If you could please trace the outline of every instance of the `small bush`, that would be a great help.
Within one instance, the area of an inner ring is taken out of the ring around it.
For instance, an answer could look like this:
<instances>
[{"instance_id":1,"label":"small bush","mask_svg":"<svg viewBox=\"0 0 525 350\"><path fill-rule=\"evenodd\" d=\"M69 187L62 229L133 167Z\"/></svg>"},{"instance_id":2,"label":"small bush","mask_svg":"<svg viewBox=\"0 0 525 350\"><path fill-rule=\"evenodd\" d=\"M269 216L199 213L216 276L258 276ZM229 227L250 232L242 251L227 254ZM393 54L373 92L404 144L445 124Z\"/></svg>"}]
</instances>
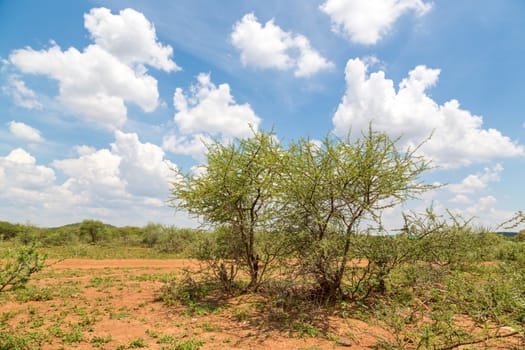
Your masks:
<instances>
[{"instance_id":1,"label":"small bush","mask_svg":"<svg viewBox=\"0 0 525 350\"><path fill-rule=\"evenodd\" d=\"M202 232L198 230L172 227L160 227L162 228L156 241L154 247L161 252L181 255L186 257L195 256L194 248L201 239Z\"/></svg>"},{"instance_id":2,"label":"small bush","mask_svg":"<svg viewBox=\"0 0 525 350\"><path fill-rule=\"evenodd\" d=\"M0 239L5 240L9 240L14 238L19 234L21 230L21 226L16 224L12 224L8 222L2 221L0 221Z\"/></svg>"},{"instance_id":3,"label":"small bush","mask_svg":"<svg viewBox=\"0 0 525 350\"><path fill-rule=\"evenodd\" d=\"M23 286L28 282L31 275L41 270L44 266L46 257L38 253L34 245L27 247L23 247L9 253L6 259L0 262L0 292L18 288Z\"/></svg>"},{"instance_id":4,"label":"small bush","mask_svg":"<svg viewBox=\"0 0 525 350\"><path fill-rule=\"evenodd\" d=\"M190 338L189 340L184 341L180 341L175 344L173 348L175 350L197 350L201 348L204 344L205 343L203 340L194 338Z\"/></svg>"},{"instance_id":5,"label":"small bush","mask_svg":"<svg viewBox=\"0 0 525 350\"><path fill-rule=\"evenodd\" d=\"M182 281L178 282L176 281L166 285L161 290L161 294L159 299L165 303L171 305L178 301L185 305L191 305L201 301L213 288L212 286L204 282L194 280L188 271Z\"/></svg>"},{"instance_id":6,"label":"small bush","mask_svg":"<svg viewBox=\"0 0 525 350\"><path fill-rule=\"evenodd\" d=\"M79 241L79 231L72 228L65 227L57 229L51 229L44 233L40 239L42 245L47 246L60 246L73 244Z\"/></svg>"}]
</instances>

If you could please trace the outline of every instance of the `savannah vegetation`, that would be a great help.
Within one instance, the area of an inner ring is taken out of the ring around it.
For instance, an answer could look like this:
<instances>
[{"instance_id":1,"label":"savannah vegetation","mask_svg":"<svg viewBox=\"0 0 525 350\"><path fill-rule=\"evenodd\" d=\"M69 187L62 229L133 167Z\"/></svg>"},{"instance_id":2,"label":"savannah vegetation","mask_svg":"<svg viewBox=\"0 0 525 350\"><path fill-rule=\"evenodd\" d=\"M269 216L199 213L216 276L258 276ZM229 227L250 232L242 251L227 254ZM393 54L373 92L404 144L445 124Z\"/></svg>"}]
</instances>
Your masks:
<instances>
[{"instance_id":1,"label":"savannah vegetation","mask_svg":"<svg viewBox=\"0 0 525 350\"><path fill-rule=\"evenodd\" d=\"M319 348L316 344L365 346L378 349L431 349L482 348L522 348L525 319L525 230L512 237L497 233L492 229L473 226L470 221L450 212L442 216L429 207L424 213L408 212L403 215L404 225L395 232L387 231L382 224L383 212L434 188L420 179L433 166L417 154L417 148L402 152L388 135L370 130L357 139L328 136L320 142L302 138L284 145L273 133L255 132L252 138L208 145L207 164L199 174L179 172L172 186L170 205L200 218L203 223L202 229L184 229L154 224L138 227L114 227L95 220L54 228L0 222L1 252L0 303L52 300L67 292L38 282L49 279L54 266L45 264L45 259L94 258L198 259L198 267L162 273L127 273L125 277L91 278L83 288L97 288L110 299L112 293L134 288L129 283L162 283L155 291L155 305L175 310L185 318L174 321L185 329L175 335L150 328L140 337L118 344L108 335L91 334L99 319L129 319L137 309L113 310L108 299L104 310L91 304L83 311L69 310L75 317L66 324L41 320L35 310L21 321L37 325L25 328L12 312L3 312L0 321L0 349L38 348L47 343L74 347L88 342L94 348L141 348L188 349L243 346L243 338L220 335L225 322L242 324L243 329L250 328L246 339L266 340L265 335L276 333L294 339L310 339L309 348ZM525 222L525 214L519 212L502 226L511 231ZM364 341L363 324L367 325L372 342ZM201 325L190 324L197 316L206 319ZM79 295L81 286L75 285L70 292ZM147 318L144 309L137 321Z\"/></svg>"}]
</instances>

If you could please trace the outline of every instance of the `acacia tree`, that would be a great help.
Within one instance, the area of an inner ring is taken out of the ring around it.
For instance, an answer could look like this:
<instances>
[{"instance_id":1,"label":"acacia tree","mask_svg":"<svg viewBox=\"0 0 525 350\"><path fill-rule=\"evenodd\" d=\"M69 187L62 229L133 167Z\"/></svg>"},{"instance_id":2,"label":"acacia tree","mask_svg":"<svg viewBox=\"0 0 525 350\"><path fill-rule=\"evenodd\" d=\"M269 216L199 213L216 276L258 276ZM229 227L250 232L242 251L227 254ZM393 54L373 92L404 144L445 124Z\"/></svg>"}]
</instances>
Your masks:
<instances>
[{"instance_id":1,"label":"acacia tree","mask_svg":"<svg viewBox=\"0 0 525 350\"><path fill-rule=\"evenodd\" d=\"M400 152L396 145L396 141L389 138L385 133L376 132L371 129L360 139L353 141L348 137L343 140L327 135L321 146L304 139L291 145L284 166L280 189L283 206L281 212L296 236L297 250L302 269L316 279L322 298L335 298L341 290L341 286L351 254L352 243L356 235L360 233L360 224L364 221L380 223L381 215L384 209L390 208L432 187L419 181L420 174L429 169L429 163L423 158L415 155L414 151Z\"/></svg>"},{"instance_id":2,"label":"acacia tree","mask_svg":"<svg viewBox=\"0 0 525 350\"><path fill-rule=\"evenodd\" d=\"M281 147L273 133L255 132L251 138L236 140L225 145L217 141L208 147L207 161L204 172L199 175L179 173L178 179L172 183L171 196L172 207L185 210L189 213L203 219L208 224L227 227L231 232L232 245L235 249L235 258L239 260L242 267L246 269L250 277L249 288L257 289L273 256L257 245L257 239L260 235L269 234L271 230L269 223L275 218L275 206L273 200L280 165Z\"/></svg>"},{"instance_id":3,"label":"acacia tree","mask_svg":"<svg viewBox=\"0 0 525 350\"><path fill-rule=\"evenodd\" d=\"M103 222L96 220L83 220L79 227L79 231L81 236L88 236L91 243L96 243L101 240L105 229Z\"/></svg>"}]
</instances>

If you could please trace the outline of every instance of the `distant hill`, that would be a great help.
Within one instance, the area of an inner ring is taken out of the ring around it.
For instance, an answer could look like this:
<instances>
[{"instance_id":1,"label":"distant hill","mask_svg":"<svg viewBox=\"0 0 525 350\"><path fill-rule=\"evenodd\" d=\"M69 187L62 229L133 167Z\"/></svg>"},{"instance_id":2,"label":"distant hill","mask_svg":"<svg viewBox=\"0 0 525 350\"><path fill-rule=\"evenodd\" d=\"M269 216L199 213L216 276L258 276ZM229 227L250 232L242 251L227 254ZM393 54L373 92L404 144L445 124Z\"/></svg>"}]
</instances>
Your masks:
<instances>
[{"instance_id":1,"label":"distant hill","mask_svg":"<svg viewBox=\"0 0 525 350\"><path fill-rule=\"evenodd\" d=\"M516 236L519 233L517 232L497 232L497 233L502 235L508 238L512 238Z\"/></svg>"},{"instance_id":2,"label":"distant hill","mask_svg":"<svg viewBox=\"0 0 525 350\"><path fill-rule=\"evenodd\" d=\"M49 229L50 231L54 231L60 229L65 229L67 228L72 229L79 228L82 224L82 222L78 223L67 224L62 226L54 227L50 227ZM108 224L103 223L104 227L109 228L115 228L115 226Z\"/></svg>"}]
</instances>

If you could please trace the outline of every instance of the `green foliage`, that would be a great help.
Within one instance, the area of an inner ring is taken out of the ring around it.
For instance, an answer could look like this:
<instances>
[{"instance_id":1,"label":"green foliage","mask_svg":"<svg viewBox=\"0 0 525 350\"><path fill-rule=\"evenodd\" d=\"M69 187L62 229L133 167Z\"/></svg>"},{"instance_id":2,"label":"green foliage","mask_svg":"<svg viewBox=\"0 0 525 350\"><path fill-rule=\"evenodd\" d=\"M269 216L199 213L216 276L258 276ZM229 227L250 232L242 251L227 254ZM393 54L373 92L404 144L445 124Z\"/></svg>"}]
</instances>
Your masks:
<instances>
[{"instance_id":1,"label":"green foliage","mask_svg":"<svg viewBox=\"0 0 525 350\"><path fill-rule=\"evenodd\" d=\"M0 239L5 240L9 240L14 238L20 233L22 229L21 225L16 224L12 224L8 222L2 221L0 221Z\"/></svg>"},{"instance_id":2,"label":"green foliage","mask_svg":"<svg viewBox=\"0 0 525 350\"><path fill-rule=\"evenodd\" d=\"M153 248L162 253L167 253L187 257L194 257L197 253L196 248L200 243L203 238L204 232L200 230L183 228L178 228L171 226L166 226L150 223L142 229L142 238L141 243L149 248Z\"/></svg>"},{"instance_id":3,"label":"green foliage","mask_svg":"<svg viewBox=\"0 0 525 350\"><path fill-rule=\"evenodd\" d=\"M41 270L45 265L45 261L46 257L38 253L34 245L27 247L22 247L7 253L7 258L0 260L0 292L12 289L20 288L28 282L31 275Z\"/></svg>"},{"instance_id":4,"label":"green foliage","mask_svg":"<svg viewBox=\"0 0 525 350\"><path fill-rule=\"evenodd\" d=\"M148 247L153 247L157 244L161 237L163 233L163 226L158 224L149 223L149 224L145 226L142 230L142 243Z\"/></svg>"},{"instance_id":5,"label":"green foliage","mask_svg":"<svg viewBox=\"0 0 525 350\"><path fill-rule=\"evenodd\" d=\"M250 277L250 287L255 290L259 287L268 266L274 255L268 246L260 247L256 237L262 235L277 235L272 224L277 214L277 210L273 200L280 165L281 147L272 133L255 132L252 138L233 141L226 145L216 142L208 147L206 171L198 176L178 172L178 179L172 183L172 194L171 203L175 208L185 210L191 214L201 217L208 223L225 226L233 233L234 241L241 248L234 252L241 267L246 269Z\"/></svg>"},{"instance_id":6,"label":"green foliage","mask_svg":"<svg viewBox=\"0 0 525 350\"><path fill-rule=\"evenodd\" d=\"M16 238L18 242L24 245L30 245L36 243L34 242L38 242L41 235L45 230L39 228L33 225L24 225L18 233L17 237Z\"/></svg>"},{"instance_id":7,"label":"green foliage","mask_svg":"<svg viewBox=\"0 0 525 350\"><path fill-rule=\"evenodd\" d=\"M45 230L41 236L40 239L41 244L45 246L58 246L69 245L78 243L80 235L79 228L80 227L68 225L58 228Z\"/></svg>"},{"instance_id":8,"label":"green foliage","mask_svg":"<svg viewBox=\"0 0 525 350\"><path fill-rule=\"evenodd\" d=\"M196 281L191 277L191 273L187 272L182 280L165 285L161 290L161 293L159 299L168 305L173 305L176 301L186 305L191 305L200 302L208 293L212 288L212 287L200 281Z\"/></svg>"},{"instance_id":9,"label":"green foliage","mask_svg":"<svg viewBox=\"0 0 525 350\"><path fill-rule=\"evenodd\" d=\"M145 348L148 347L147 343L141 338L137 338L133 340L128 344L127 349Z\"/></svg>"},{"instance_id":10,"label":"green foliage","mask_svg":"<svg viewBox=\"0 0 525 350\"><path fill-rule=\"evenodd\" d=\"M195 247L201 240L204 233L200 230L162 226L160 232L160 234L154 245L154 248L163 253L177 254L177 255L190 257L195 255Z\"/></svg>"},{"instance_id":11,"label":"green foliage","mask_svg":"<svg viewBox=\"0 0 525 350\"><path fill-rule=\"evenodd\" d=\"M463 267L467 264L479 261L487 260L495 255L494 246L504 241L483 229L476 230L470 226L469 222L449 212L448 218L434 213L433 208L430 208L422 215L411 213L405 215L404 232L418 243L415 247L418 258L424 261L441 266L449 266L452 268L459 268Z\"/></svg>"},{"instance_id":12,"label":"green foliage","mask_svg":"<svg viewBox=\"0 0 525 350\"><path fill-rule=\"evenodd\" d=\"M203 280L196 280L191 276L195 276L195 272L186 272L186 273L183 279L179 281L174 281L163 286L157 299L165 304L169 306L181 304L187 307L186 314L191 315L205 315L219 310L220 304L215 300L207 300L207 298L211 292L217 290L216 284L212 283L205 279Z\"/></svg>"},{"instance_id":13,"label":"green foliage","mask_svg":"<svg viewBox=\"0 0 525 350\"><path fill-rule=\"evenodd\" d=\"M352 248L355 237L362 234L360 227L363 222L380 227L381 214L384 209L390 208L431 188L432 187L418 181L419 176L429 168L429 164L411 151L404 153L398 151L395 140L390 140L385 133L374 132L370 129L368 134L355 141L349 137L343 140L327 136L321 146L304 139L292 144L286 156L280 190L284 204L281 214L285 227L293 234L299 260L303 271L311 275L318 285L321 294L328 298L335 298L341 291L341 285L346 273L348 261L352 258Z\"/></svg>"},{"instance_id":14,"label":"green foliage","mask_svg":"<svg viewBox=\"0 0 525 350\"><path fill-rule=\"evenodd\" d=\"M79 230L81 237L85 237L90 243L96 243L100 241L105 238L105 234L107 234L107 229L106 231L105 226L101 221L95 220L83 220L79 227Z\"/></svg>"},{"instance_id":15,"label":"green foliage","mask_svg":"<svg viewBox=\"0 0 525 350\"><path fill-rule=\"evenodd\" d=\"M197 350L201 348L205 343L203 340L195 338L190 338L190 339L183 341L179 341L174 344L173 350Z\"/></svg>"},{"instance_id":16,"label":"green foliage","mask_svg":"<svg viewBox=\"0 0 525 350\"><path fill-rule=\"evenodd\" d=\"M521 242L505 242L496 247L497 251L497 259L502 261L509 262L513 262L517 265L523 267L525 266L525 243Z\"/></svg>"},{"instance_id":17,"label":"green foliage","mask_svg":"<svg viewBox=\"0 0 525 350\"><path fill-rule=\"evenodd\" d=\"M516 236L514 238L515 241L520 242L525 242L525 230L520 230Z\"/></svg>"},{"instance_id":18,"label":"green foliage","mask_svg":"<svg viewBox=\"0 0 525 350\"><path fill-rule=\"evenodd\" d=\"M360 224L364 222L380 224L381 213L385 208L390 208L431 188L432 187L418 181L419 175L429 168L429 164L412 151L402 153L397 150L396 142L383 133L374 132L370 129L368 134L355 141L349 137L343 140L327 136L321 145L303 139L290 145L285 151L271 133L255 132L251 139L237 140L225 146L217 142L209 147L206 171L199 176L178 173L178 180L172 184L172 206L200 217L210 224L221 226L230 232L210 242L206 252L210 259L218 260L219 274L224 277L227 269L223 260L227 257L249 273L251 288L258 289L270 267L275 266L275 262L291 256L298 259L303 276L316 282L322 296L330 298L340 295L342 282L346 274L347 263L352 257L352 246L355 236L360 234ZM219 240L227 236L227 246Z\"/></svg>"},{"instance_id":19,"label":"green foliage","mask_svg":"<svg viewBox=\"0 0 525 350\"><path fill-rule=\"evenodd\" d=\"M345 288L345 292L354 300L362 300L376 293L385 294L388 289L388 283L391 278L391 274L407 264L415 261L417 252L416 247L416 242L404 234L394 236L390 235L355 235L351 241L351 245L350 254L356 263L350 262L350 270L348 274L349 283Z\"/></svg>"},{"instance_id":20,"label":"green foliage","mask_svg":"<svg viewBox=\"0 0 525 350\"><path fill-rule=\"evenodd\" d=\"M210 232L197 243L195 249L195 257L207 264L209 275L214 278L217 283L226 293L232 293L235 286L235 280L240 268L238 255L242 248L240 242L235 239L235 235L231 230L226 227L221 226L216 228L213 232Z\"/></svg>"},{"instance_id":21,"label":"green foliage","mask_svg":"<svg viewBox=\"0 0 525 350\"><path fill-rule=\"evenodd\" d=\"M143 228L131 226L112 228L112 234L113 240L119 240L122 245L128 246L132 246L139 245L142 240Z\"/></svg>"},{"instance_id":22,"label":"green foliage","mask_svg":"<svg viewBox=\"0 0 525 350\"><path fill-rule=\"evenodd\" d=\"M91 345L92 343L94 347L101 347L112 340L112 338L109 334L109 336L94 336L91 341Z\"/></svg>"},{"instance_id":23,"label":"green foliage","mask_svg":"<svg viewBox=\"0 0 525 350\"><path fill-rule=\"evenodd\" d=\"M317 328L310 322L303 320L299 320L293 324L293 327L295 331L298 338L302 338L306 336L314 338L319 336L321 335L321 331Z\"/></svg>"},{"instance_id":24,"label":"green foliage","mask_svg":"<svg viewBox=\"0 0 525 350\"><path fill-rule=\"evenodd\" d=\"M30 285L23 288L18 288L15 293L16 293L16 300L20 302L37 301L44 301L51 300L53 297L51 289L47 288L41 288Z\"/></svg>"},{"instance_id":25,"label":"green foliage","mask_svg":"<svg viewBox=\"0 0 525 350\"><path fill-rule=\"evenodd\" d=\"M19 244L28 245L35 242L58 258L80 258L84 257L105 258L116 258L128 255L132 257L145 257L149 256L166 257L170 255L180 257L194 257L197 253L195 248L207 233L201 230L174 227L151 223L143 227L128 226L124 227L114 227L95 220L85 220L81 223L71 224L53 228L41 228L30 225L11 224L6 222L0 222L0 236L4 232L4 245L11 246ZM129 248L127 252L123 251L118 247ZM140 247L148 248L141 251ZM100 254L95 254L98 250Z\"/></svg>"},{"instance_id":26,"label":"green foliage","mask_svg":"<svg viewBox=\"0 0 525 350\"><path fill-rule=\"evenodd\" d=\"M41 348L44 341L45 337L44 335L38 332L31 331L23 332L18 332L10 327L6 325L1 325L0 332L0 350L17 350L36 349Z\"/></svg>"}]
</instances>

